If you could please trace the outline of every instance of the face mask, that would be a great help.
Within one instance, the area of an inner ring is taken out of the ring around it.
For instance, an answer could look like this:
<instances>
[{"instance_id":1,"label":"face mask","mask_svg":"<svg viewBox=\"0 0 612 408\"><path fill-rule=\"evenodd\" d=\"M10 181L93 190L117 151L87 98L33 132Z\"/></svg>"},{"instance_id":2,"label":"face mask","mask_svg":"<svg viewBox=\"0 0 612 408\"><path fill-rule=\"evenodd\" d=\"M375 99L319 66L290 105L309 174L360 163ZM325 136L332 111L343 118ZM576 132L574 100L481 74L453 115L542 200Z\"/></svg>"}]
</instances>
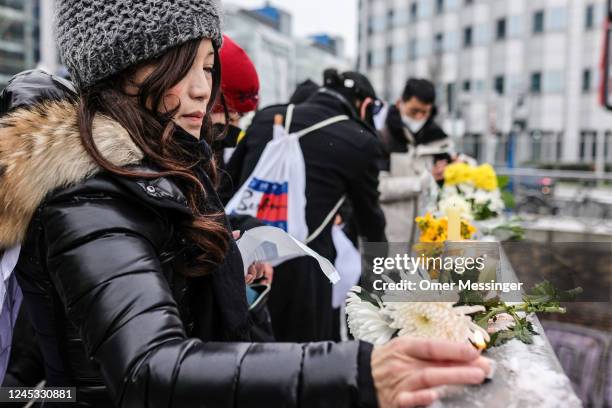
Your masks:
<instances>
[{"instance_id":1,"label":"face mask","mask_svg":"<svg viewBox=\"0 0 612 408\"><path fill-rule=\"evenodd\" d=\"M427 119L420 120L416 120L408 116L406 116L402 115L402 121L405 127L409 129L412 134L416 134L417 133L423 128L427 121Z\"/></svg>"}]
</instances>

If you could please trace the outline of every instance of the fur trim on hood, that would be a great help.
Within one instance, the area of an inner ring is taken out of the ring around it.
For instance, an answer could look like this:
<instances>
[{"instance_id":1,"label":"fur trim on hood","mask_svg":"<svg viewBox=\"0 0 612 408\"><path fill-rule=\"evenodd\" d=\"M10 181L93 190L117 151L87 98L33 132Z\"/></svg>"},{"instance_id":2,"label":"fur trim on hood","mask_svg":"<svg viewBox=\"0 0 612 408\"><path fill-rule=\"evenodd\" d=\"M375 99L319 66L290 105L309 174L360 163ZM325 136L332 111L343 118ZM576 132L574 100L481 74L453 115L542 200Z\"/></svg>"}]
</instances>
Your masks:
<instances>
[{"instance_id":1,"label":"fur trim on hood","mask_svg":"<svg viewBox=\"0 0 612 408\"><path fill-rule=\"evenodd\" d=\"M96 174L101 170L85 150L81 142L77 121L77 106L69 102L49 102L33 107L16 110L0 119L0 250L21 243L25 237L31 218L47 194L58 188L70 186ZM100 115L94 119L93 134L95 143L102 156L117 166L137 164L143 159L143 155L124 128L111 119Z\"/></svg>"}]
</instances>

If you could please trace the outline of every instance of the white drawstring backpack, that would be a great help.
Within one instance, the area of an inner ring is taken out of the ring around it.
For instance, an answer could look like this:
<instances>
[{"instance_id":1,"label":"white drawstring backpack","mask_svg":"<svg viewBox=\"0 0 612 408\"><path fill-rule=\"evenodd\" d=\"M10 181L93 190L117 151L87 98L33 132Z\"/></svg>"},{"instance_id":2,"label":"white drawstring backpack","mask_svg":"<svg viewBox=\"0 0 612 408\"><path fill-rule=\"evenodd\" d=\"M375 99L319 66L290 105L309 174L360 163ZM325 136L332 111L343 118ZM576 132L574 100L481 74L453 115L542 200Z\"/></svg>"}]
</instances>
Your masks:
<instances>
[{"instance_id":1,"label":"white drawstring backpack","mask_svg":"<svg viewBox=\"0 0 612 408\"><path fill-rule=\"evenodd\" d=\"M306 200L305 196L306 178L304 157L299 142L300 138L332 124L349 119L347 115L341 115L330 118L295 133L289 133L295 105L288 105L284 126L275 123L273 130L273 138L266 146L254 170L226 206L226 214L250 215L257 218L267 225L273 226L282 229L298 240L307 244L314 240L332 220L344 201L344 195L335 205L318 228L311 232L307 228L305 214Z\"/></svg>"}]
</instances>

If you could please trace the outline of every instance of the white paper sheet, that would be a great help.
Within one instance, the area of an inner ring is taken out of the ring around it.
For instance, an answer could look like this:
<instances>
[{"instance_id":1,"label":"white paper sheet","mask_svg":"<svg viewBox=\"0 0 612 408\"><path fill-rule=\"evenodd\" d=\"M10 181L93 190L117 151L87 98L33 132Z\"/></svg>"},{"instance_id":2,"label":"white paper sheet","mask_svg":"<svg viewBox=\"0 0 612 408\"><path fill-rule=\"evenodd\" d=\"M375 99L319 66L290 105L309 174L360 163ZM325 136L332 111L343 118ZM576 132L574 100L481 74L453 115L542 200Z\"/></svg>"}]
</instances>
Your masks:
<instances>
[{"instance_id":1,"label":"white paper sheet","mask_svg":"<svg viewBox=\"0 0 612 408\"><path fill-rule=\"evenodd\" d=\"M338 308L345 303L350 288L358 284L361 274L361 257L360 253L343 231L341 226L335 224L332 228L332 237L336 250L337 256L335 262L335 266L339 273L340 277L340 281L333 287L332 298L332 307Z\"/></svg>"},{"instance_id":2,"label":"white paper sheet","mask_svg":"<svg viewBox=\"0 0 612 408\"><path fill-rule=\"evenodd\" d=\"M262 226L246 231L237 242L242 258L244 266L244 273L246 274L249 266L255 262L266 262L274 266L291 259L303 256L310 256L316 259L320 266L322 271L333 285L340 280L340 276L330 261L320 255L279 228L268 226Z\"/></svg>"}]
</instances>

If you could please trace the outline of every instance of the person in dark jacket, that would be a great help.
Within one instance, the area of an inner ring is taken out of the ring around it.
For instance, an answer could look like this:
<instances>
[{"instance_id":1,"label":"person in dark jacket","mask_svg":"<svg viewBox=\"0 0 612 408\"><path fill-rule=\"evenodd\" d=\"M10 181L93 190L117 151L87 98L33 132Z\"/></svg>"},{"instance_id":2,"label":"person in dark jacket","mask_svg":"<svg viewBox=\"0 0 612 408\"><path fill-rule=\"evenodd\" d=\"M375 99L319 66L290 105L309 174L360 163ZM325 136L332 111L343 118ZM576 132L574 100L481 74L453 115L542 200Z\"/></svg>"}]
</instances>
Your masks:
<instances>
[{"instance_id":1,"label":"person in dark jacket","mask_svg":"<svg viewBox=\"0 0 612 408\"><path fill-rule=\"evenodd\" d=\"M297 86L290 98L289 101L290 104L299 104L304 102L316 93L320 89L320 85L310 79L306 79L306 80L297 85Z\"/></svg>"},{"instance_id":2,"label":"person in dark jacket","mask_svg":"<svg viewBox=\"0 0 612 408\"><path fill-rule=\"evenodd\" d=\"M447 383L481 383L489 365L470 345L401 338L375 349L363 342L292 344L250 344L243 264L214 187L215 168L210 147L209 113L219 86L220 72L215 67L221 42L218 7L213 0L80 2L76 0L57 1L58 47L79 89L78 101L46 102L31 108L19 109L0 119L0 250L22 245L16 272L36 332L46 334L40 337L47 387L76 386L77 403L64 404L73 407L233 407L402 406L427 405L438 397L435 386Z\"/></svg>"},{"instance_id":3,"label":"person in dark jacket","mask_svg":"<svg viewBox=\"0 0 612 408\"><path fill-rule=\"evenodd\" d=\"M37 69L23 72L10 79L7 85L0 93L0 117L1 117L16 109L30 107L45 101L55 101L68 100L76 97L76 90L72 84L62 78ZM31 387L36 385L45 377L43 360L38 343L38 337L32 327L26 307L21 307L19 312L13 334L12 345L9 362L2 385L6 387Z\"/></svg>"},{"instance_id":4,"label":"person in dark jacket","mask_svg":"<svg viewBox=\"0 0 612 408\"><path fill-rule=\"evenodd\" d=\"M342 197L346 197L351 204L359 235L370 242L385 242L385 219L378 200L378 170L376 164L380 154L380 146L374 131L362 119L369 117L368 110L376 99L376 94L366 77L356 72L339 73L334 70L326 70L324 77L325 86L316 92L307 101L295 106L290 131L295 132L337 115L348 115L348 119L320 129L301 138L300 143L306 167L306 221L310 234L323 224L324 230L308 245L333 263L336 255L331 232L333 219L327 218ZM332 286L324 276L316 272L317 266L315 260L299 258L276 267L269 304L275 336L279 341L336 340L339 332L333 318L334 314L331 303ZM278 105L264 109L256 114L243 141L239 144L226 168L236 190L245 182L255 167L266 145L272 138L272 127L275 115L286 115L288 105Z\"/></svg>"},{"instance_id":5,"label":"person in dark jacket","mask_svg":"<svg viewBox=\"0 0 612 408\"><path fill-rule=\"evenodd\" d=\"M390 167L390 153L403 153L422 145L439 145L441 151L449 151L432 155L433 161L432 170L437 181L442 177L444 166L451 161L450 151L452 147L451 141L446 134L435 122L436 112L436 94L434 84L425 79L409 78L406 84L400 100L395 104L389 107L384 127L380 133L385 152L385 158L381 163L381 169L389 171Z\"/></svg>"}]
</instances>

